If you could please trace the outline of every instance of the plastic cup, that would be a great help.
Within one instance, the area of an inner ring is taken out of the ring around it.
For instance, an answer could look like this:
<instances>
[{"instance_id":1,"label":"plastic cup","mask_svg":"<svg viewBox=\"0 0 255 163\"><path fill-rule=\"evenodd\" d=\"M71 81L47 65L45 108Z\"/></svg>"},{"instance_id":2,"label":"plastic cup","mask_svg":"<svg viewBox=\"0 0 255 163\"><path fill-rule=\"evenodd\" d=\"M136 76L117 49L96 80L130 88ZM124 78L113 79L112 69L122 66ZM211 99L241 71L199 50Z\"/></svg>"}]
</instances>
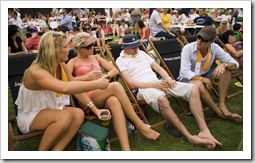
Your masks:
<instances>
[{"instance_id":1,"label":"plastic cup","mask_svg":"<svg viewBox=\"0 0 255 163\"><path fill-rule=\"evenodd\" d=\"M101 124L103 126L108 126L110 123L110 119L111 119L107 112L102 112L100 116Z\"/></svg>"},{"instance_id":2,"label":"plastic cup","mask_svg":"<svg viewBox=\"0 0 255 163\"><path fill-rule=\"evenodd\" d=\"M164 82L165 87L162 88L163 91L167 91L168 89L168 81L166 79L162 79L163 84Z\"/></svg>"},{"instance_id":3,"label":"plastic cup","mask_svg":"<svg viewBox=\"0 0 255 163\"><path fill-rule=\"evenodd\" d=\"M219 83L219 79L217 78L213 78L213 79L212 83L216 85L220 84Z\"/></svg>"}]
</instances>

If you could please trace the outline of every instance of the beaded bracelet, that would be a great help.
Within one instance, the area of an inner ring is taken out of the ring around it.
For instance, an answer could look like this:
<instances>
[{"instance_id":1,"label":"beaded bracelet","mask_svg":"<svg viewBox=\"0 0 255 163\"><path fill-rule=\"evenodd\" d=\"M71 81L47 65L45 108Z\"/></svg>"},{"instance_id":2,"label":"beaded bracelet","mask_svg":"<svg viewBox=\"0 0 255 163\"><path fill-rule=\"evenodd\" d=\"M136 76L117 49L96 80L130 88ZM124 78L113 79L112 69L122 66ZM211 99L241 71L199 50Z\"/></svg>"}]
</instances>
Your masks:
<instances>
[{"instance_id":1,"label":"beaded bracelet","mask_svg":"<svg viewBox=\"0 0 255 163\"><path fill-rule=\"evenodd\" d=\"M94 105L94 102L92 101L90 101L87 105L87 106L90 110Z\"/></svg>"}]
</instances>

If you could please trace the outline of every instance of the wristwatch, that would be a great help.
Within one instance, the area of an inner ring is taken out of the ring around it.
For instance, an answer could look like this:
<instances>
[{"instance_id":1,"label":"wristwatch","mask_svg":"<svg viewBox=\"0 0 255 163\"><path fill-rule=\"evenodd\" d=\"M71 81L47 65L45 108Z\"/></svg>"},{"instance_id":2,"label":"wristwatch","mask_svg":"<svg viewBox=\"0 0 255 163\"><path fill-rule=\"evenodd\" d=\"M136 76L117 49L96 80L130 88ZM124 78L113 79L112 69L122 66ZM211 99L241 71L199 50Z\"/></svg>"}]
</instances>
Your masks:
<instances>
[{"instance_id":1,"label":"wristwatch","mask_svg":"<svg viewBox=\"0 0 255 163\"><path fill-rule=\"evenodd\" d=\"M224 63L225 67L225 70L228 66L228 64L226 63Z\"/></svg>"}]
</instances>

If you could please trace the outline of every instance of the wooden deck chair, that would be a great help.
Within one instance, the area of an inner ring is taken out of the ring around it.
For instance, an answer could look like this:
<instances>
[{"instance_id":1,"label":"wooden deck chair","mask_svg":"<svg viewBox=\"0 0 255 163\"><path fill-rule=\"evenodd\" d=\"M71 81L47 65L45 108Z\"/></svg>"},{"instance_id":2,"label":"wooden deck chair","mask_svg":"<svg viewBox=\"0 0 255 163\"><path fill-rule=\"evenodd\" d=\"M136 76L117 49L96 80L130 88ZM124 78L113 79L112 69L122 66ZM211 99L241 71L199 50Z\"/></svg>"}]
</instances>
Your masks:
<instances>
[{"instance_id":1,"label":"wooden deck chair","mask_svg":"<svg viewBox=\"0 0 255 163\"><path fill-rule=\"evenodd\" d=\"M182 48L184 45L180 39L178 38L172 38L174 39L162 40L157 41L149 40L149 42L150 44L153 50L154 50L160 61L161 65L172 78L172 79L177 80L177 78L179 75L180 66L181 54ZM183 113L187 114L186 110L185 109L182 104L178 98L175 98L178 104L183 111Z\"/></svg>"},{"instance_id":2,"label":"wooden deck chair","mask_svg":"<svg viewBox=\"0 0 255 163\"><path fill-rule=\"evenodd\" d=\"M140 108L141 105L147 104L145 100L137 100L131 89L127 83L124 79L124 78L120 72L120 76L127 90L127 92L130 96L130 98L131 102L135 104L136 106ZM118 67L115 61L119 56L120 53L122 49L121 50L121 45L110 45L110 50L107 49L107 53L115 66L116 66L117 69ZM154 124L152 124L152 127L155 127L167 121L165 120L158 122ZM148 55L148 52L143 43L139 48L140 50L144 50ZM174 97L170 95L166 97L169 99L171 98ZM177 101L178 105L179 105L183 108L181 104ZM181 115L184 114L182 111ZM174 98L175 100L177 99L175 98Z\"/></svg>"},{"instance_id":3,"label":"wooden deck chair","mask_svg":"<svg viewBox=\"0 0 255 163\"><path fill-rule=\"evenodd\" d=\"M187 36L183 36L182 34L182 40L185 45L189 43L193 42L197 40L197 35Z\"/></svg>"},{"instance_id":4,"label":"wooden deck chair","mask_svg":"<svg viewBox=\"0 0 255 163\"><path fill-rule=\"evenodd\" d=\"M13 56L9 56L8 59L8 80L9 86L12 96L13 103L14 107L15 117L17 116L17 107L15 104L15 102L17 98L19 90L23 75L25 70L29 67L36 57L36 54L27 54L29 55ZM17 142L20 141L31 138L36 136L41 135L45 132L43 131L37 131L26 134L21 133L17 126L16 121L16 119L8 119L8 135L9 149L14 151L14 147ZM10 109L10 105L8 108Z\"/></svg>"},{"instance_id":5,"label":"wooden deck chair","mask_svg":"<svg viewBox=\"0 0 255 163\"><path fill-rule=\"evenodd\" d=\"M172 78L176 80L179 75L180 65L181 54L182 48L184 45L179 38L174 38L172 39L155 41L149 40L149 42L151 46L159 58L162 65L161 65L168 73Z\"/></svg>"}]
</instances>

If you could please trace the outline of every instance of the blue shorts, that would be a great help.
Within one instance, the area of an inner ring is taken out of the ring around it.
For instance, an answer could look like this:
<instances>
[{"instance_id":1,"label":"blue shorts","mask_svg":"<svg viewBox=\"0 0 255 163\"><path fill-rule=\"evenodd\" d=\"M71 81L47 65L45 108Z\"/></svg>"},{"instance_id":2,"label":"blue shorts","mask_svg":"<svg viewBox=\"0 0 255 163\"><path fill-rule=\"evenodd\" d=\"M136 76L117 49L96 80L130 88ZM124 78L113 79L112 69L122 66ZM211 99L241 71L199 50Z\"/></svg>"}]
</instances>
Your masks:
<instances>
[{"instance_id":1,"label":"blue shorts","mask_svg":"<svg viewBox=\"0 0 255 163\"><path fill-rule=\"evenodd\" d=\"M213 73L215 69L217 66L218 65L214 62L211 67L210 70L206 73L202 75L200 75L200 76L210 79L212 82L213 74ZM184 78L181 80L179 81L182 82L188 83L191 81L188 79Z\"/></svg>"}]
</instances>

